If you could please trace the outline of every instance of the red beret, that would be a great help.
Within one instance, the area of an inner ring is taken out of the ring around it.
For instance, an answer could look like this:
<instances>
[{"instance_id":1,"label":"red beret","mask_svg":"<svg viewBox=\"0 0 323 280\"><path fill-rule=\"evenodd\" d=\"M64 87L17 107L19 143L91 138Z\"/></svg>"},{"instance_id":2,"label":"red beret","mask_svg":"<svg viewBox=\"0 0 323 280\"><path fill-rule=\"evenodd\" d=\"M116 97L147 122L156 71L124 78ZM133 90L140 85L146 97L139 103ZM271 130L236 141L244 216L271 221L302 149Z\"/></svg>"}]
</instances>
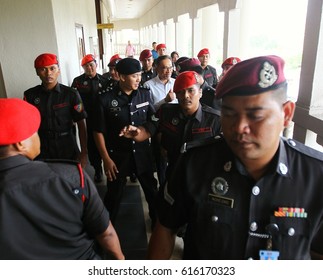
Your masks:
<instances>
[{"instance_id":1,"label":"red beret","mask_svg":"<svg viewBox=\"0 0 323 280\"><path fill-rule=\"evenodd\" d=\"M156 50L158 50L162 48L165 48L166 50L166 44L158 44L156 48Z\"/></svg>"},{"instance_id":2,"label":"red beret","mask_svg":"<svg viewBox=\"0 0 323 280\"><path fill-rule=\"evenodd\" d=\"M175 80L173 91L176 93L180 92L182 90L192 86L192 85L199 84L199 78L197 73L193 71L186 71L181 73L180 73Z\"/></svg>"},{"instance_id":3,"label":"red beret","mask_svg":"<svg viewBox=\"0 0 323 280\"><path fill-rule=\"evenodd\" d=\"M180 62L177 66L177 71L181 73L182 72L192 70L192 68L196 66L201 65L200 61L196 58L190 58Z\"/></svg>"},{"instance_id":4,"label":"red beret","mask_svg":"<svg viewBox=\"0 0 323 280\"><path fill-rule=\"evenodd\" d=\"M40 114L37 108L27 102L17 98L0 98L0 146L8 145L16 143L26 139L33 135L38 129L40 125Z\"/></svg>"},{"instance_id":5,"label":"red beret","mask_svg":"<svg viewBox=\"0 0 323 280\"><path fill-rule=\"evenodd\" d=\"M144 49L140 54L139 60L141 61L150 57L152 57L152 52L148 49Z\"/></svg>"},{"instance_id":6,"label":"red beret","mask_svg":"<svg viewBox=\"0 0 323 280\"><path fill-rule=\"evenodd\" d=\"M36 69L56 64L58 64L57 56L55 54L45 53L40 55L35 59L34 64L34 66Z\"/></svg>"},{"instance_id":7,"label":"red beret","mask_svg":"<svg viewBox=\"0 0 323 280\"><path fill-rule=\"evenodd\" d=\"M90 54L89 54L85 56L84 56L81 62L81 66L83 66L88 63L93 61L96 62L94 55Z\"/></svg>"},{"instance_id":8,"label":"red beret","mask_svg":"<svg viewBox=\"0 0 323 280\"><path fill-rule=\"evenodd\" d=\"M241 59L237 57L230 57L225 60L224 61L221 66L223 69L225 65L234 65L238 63L239 62L241 62Z\"/></svg>"},{"instance_id":9,"label":"red beret","mask_svg":"<svg viewBox=\"0 0 323 280\"><path fill-rule=\"evenodd\" d=\"M115 67L118 62L122 59L119 55L120 54L116 54L111 57L109 62L108 67Z\"/></svg>"},{"instance_id":10,"label":"red beret","mask_svg":"<svg viewBox=\"0 0 323 280\"><path fill-rule=\"evenodd\" d=\"M204 56L202 55L209 54L210 53L208 48L205 48L201 49L199 53L198 52L197 57Z\"/></svg>"},{"instance_id":11,"label":"red beret","mask_svg":"<svg viewBox=\"0 0 323 280\"><path fill-rule=\"evenodd\" d=\"M216 89L216 97L221 98L225 95L253 95L276 89L285 85L286 81L283 70L284 66L284 60L277 56L271 55L269 56L264 56L252 58L238 63L231 68L230 69L219 82Z\"/></svg>"}]
</instances>

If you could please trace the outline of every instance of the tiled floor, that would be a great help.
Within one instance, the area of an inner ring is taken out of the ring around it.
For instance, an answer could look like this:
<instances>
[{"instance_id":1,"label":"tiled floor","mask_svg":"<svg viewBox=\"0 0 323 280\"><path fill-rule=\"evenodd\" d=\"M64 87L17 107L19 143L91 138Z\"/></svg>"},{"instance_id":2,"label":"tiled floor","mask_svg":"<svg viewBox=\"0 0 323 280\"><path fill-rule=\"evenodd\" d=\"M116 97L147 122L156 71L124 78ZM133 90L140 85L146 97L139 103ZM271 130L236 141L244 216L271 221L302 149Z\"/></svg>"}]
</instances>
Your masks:
<instances>
[{"instance_id":1,"label":"tiled floor","mask_svg":"<svg viewBox=\"0 0 323 280\"><path fill-rule=\"evenodd\" d=\"M138 182L132 183L128 180L123 199L119 212L116 224L114 225L119 236L120 242L127 259L136 260L140 260L145 259L147 247L151 233L150 224L150 219L148 215L148 209L142 189L140 187ZM182 238L177 237L173 254L172 259L181 259L183 244ZM101 196L103 197L105 192L106 179L104 176L104 180L101 183L97 184L97 188ZM85 169L92 179L94 177L93 167L89 166Z\"/></svg>"}]
</instances>

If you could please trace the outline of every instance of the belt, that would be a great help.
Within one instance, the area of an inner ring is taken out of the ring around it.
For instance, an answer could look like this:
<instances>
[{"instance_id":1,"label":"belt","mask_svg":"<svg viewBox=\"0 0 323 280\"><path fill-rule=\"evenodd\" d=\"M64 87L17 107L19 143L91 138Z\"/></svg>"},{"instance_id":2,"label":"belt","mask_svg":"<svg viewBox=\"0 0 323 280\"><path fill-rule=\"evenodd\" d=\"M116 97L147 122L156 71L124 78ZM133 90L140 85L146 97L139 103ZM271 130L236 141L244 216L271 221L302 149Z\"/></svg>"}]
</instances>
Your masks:
<instances>
[{"instance_id":1,"label":"belt","mask_svg":"<svg viewBox=\"0 0 323 280\"><path fill-rule=\"evenodd\" d=\"M45 137L52 138L57 138L65 136L73 134L72 133L72 131L56 132L58 131L47 131L41 130L43 131L39 131L39 134Z\"/></svg>"}]
</instances>

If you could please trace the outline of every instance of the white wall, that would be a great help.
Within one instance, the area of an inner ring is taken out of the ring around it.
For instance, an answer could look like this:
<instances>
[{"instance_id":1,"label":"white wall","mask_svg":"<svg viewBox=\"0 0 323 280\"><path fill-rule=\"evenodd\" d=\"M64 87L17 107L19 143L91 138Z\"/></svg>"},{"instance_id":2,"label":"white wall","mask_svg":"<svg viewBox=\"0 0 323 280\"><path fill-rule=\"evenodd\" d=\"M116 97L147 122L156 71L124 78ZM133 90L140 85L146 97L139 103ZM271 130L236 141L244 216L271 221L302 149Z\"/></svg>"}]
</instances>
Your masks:
<instances>
[{"instance_id":1,"label":"white wall","mask_svg":"<svg viewBox=\"0 0 323 280\"><path fill-rule=\"evenodd\" d=\"M75 29L75 23L82 24L84 28L85 47L87 53L91 52L90 47L89 37L97 37L95 10L95 1L81 0L1 0L0 13L0 65L2 72L2 76L0 70L0 97L22 97L25 90L40 83L40 79L36 75L34 67L34 60L40 53L49 52L57 54L60 62L61 70L61 74L60 81L65 84L70 85L74 77L80 74L80 70L77 52L77 45Z\"/></svg>"}]
</instances>

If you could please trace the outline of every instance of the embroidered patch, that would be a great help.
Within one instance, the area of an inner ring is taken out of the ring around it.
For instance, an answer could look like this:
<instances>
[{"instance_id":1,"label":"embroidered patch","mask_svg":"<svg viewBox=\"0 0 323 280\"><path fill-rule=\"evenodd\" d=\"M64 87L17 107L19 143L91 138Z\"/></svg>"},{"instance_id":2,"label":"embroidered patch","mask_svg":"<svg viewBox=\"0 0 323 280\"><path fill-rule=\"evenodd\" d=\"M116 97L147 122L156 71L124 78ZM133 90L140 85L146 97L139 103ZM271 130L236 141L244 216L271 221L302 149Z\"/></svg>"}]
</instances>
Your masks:
<instances>
[{"instance_id":1,"label":"embroidered patch","mask_svg":"<svg viewBox=\"0 0 323 280\"><path fill-rule=\"evenodd\" d=\"M83 111L83 105L84 104L80 103L76 105L75 104L74 108L78 113L79 111L79 113Z\"/></svg>"},{"instance_id":2,"label":"embroidered patch","mask_svg":"<svg viewBox=\"0 0 323 280\"><path fill-rule=\"evenodd\" d=\"M225 195L228 191L229 187L227 182L224 178L220 177L215 177L217 178L214 178L211 184L211 188L213 193L216 194L221 195Z\"/></svg>"},{"instance_id":3,"label":"embroidered patch","mask_svg":"<svg viewBox=\"0 0 323 280\"><path fill-rule=\"evenodd\" d=\"M118 101L116 100L112 100L111 104L113 107L117 107L118 105Z\"/></svg>"}]
</instances>

